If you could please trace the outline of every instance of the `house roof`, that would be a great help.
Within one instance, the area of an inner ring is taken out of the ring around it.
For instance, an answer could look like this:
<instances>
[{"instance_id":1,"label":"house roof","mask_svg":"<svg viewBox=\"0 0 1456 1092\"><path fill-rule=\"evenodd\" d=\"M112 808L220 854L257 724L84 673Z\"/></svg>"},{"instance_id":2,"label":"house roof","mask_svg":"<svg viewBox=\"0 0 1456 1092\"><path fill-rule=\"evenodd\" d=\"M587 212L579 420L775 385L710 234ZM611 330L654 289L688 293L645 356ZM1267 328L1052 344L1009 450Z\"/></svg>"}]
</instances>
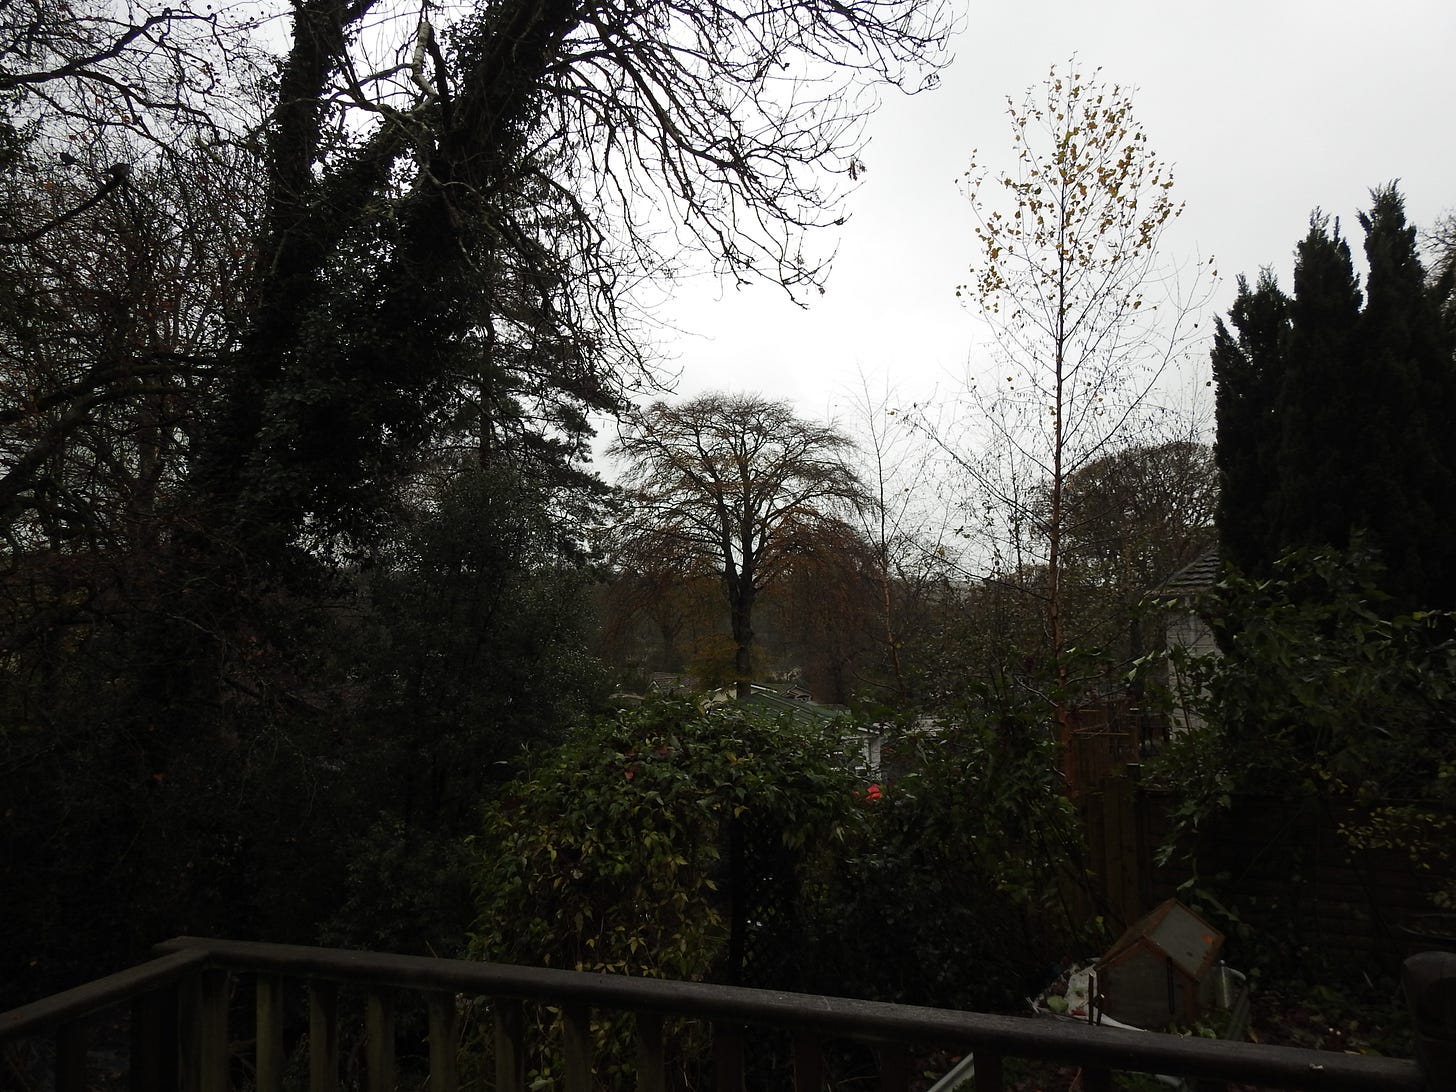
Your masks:
<instances>
[{"instance_id":1,"label":"house roof","mask_svg":"<svg viewBox=\"0 0 1456 1092\"><path fill-rule=\"evenodd\" d=\"M775 713L786 713L799 720L812 720L829 721L845 715L847 710L823 705L809 701L787 697L761 686L755 685L751 694L744 704Z\"/></svg>"},{"instance_id":2,"label":"house roof","mask_svg":"<svg viewBox=\"0 0 1456 1092\"><path fill-rule=\"evenodd\" d=\"M1222 560L1217 547L1213 546L1205 550L1189 564L1174 574L1151 593L1154 598L1170 598L1187 599L1214 586L1222 575Z\"/></svg>"}]
</instances>

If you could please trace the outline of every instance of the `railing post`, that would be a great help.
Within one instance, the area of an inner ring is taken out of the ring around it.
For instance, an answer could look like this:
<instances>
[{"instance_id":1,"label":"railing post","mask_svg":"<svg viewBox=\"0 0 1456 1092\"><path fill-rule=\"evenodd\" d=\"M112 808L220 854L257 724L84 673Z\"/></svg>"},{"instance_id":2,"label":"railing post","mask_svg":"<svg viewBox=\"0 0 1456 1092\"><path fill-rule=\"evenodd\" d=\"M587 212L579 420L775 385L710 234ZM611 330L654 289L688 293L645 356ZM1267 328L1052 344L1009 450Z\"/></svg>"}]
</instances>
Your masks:
<instances>
[{"instance_id":1,"label":"railing post","mask_svg":"<svg viewBox=\"0 0 1456 1092\"><path fill-rule=\"evenodd\" d=\"M429 1038L429 1068L431 1092L458 1092L458 1069L456 1047L457 1013L454 994L431 994L428 1000Z\"/></svg>"},{"instance_id":2,"label":"railing post","mask_svg":"<svg viewBox=\"0 0 1456 1092\"><path fill-rule=\"evenodd\" d=\"M566 1065L564 1092L592 1092L592 1050L590 1026L590 1010L588 1006L577 1004L564 1004L562 1008L563 1045Z\"/></svg>"},{"instance_id":3,"label":"railing post","mask_svg":"<svg viewBox=\"0 0 1456 1092\"><path fill-rule=\"evenodd\" d=\"M55 1062L55 1092L86 1092L87 1030L82 1020L74 1020L61 1024L54 1036Z\"/></svg>"},{"instance_id":4,"label":"railing post","mask_svg":"<svg viewBox=\"0 0 1456 1092\"><path fill-rule=\"evenodd\" d=\"M183 989L187 1002L180 1007L179 1018L185 1029L181 1037L182 1062L180 1075L183 1088L190 1092L227 1092L229 1055L228 1026L227 1022L229 974L226 970L205 969L192 976Z\"/></svg>"},{"instance_id":5,"label":"railing post","mask_svg":"<svg viewBox=\"0 0 1456 1092\"><path fill-rule=\"evenodd\" d=\"M337 988L333 983L315 982L310 984L310 1092L337 1092L339 1083L339 1050L337 1008Z\"/></svg>"},{"instance_id":6,"label":"railing post","mask_svg":"<svg viewBox=\"0 0 1456 1092\"><path fill-rule=\"evenodd\" d=\"M381 990L369 990L366 1002L366 1064L368 1092L394 1092L396 1080L395 1036L394 1006L392 996Z\"/></svg>"},{"instance_id":7,"label":"railing post","mask_svg":"<svg viewBox=\"0 0 1456 1092\"><path fill-rule=\"evenodd\" d=\"M282 979L279 975L259 974L255 980L256 998L256 1050L255 1055L257 1092L282 1092L283 1074L285 1057L283 1035L284 1020Z\"/></svg>"},{"instance_id":8,"label":"railing post","mask_svg":"<svg viewBox=\"0 0 1456 1092\"><path fill-rule=\"evenodd\" d=\"M639 1012L636 1017L638 1092L666 1092L666 1067L663 1017L653 1013Z\"/></svg>"},{"instance_id":9,"label":"railing post","mask_svg":"<svg viewBox=\"0 0 1456 1092\"><path fill-rule=\"evenodd\" d=\"M1002 1092L1003 1084L1003 1060L1001 1055L978 1050L973 1053L974 1076L976 1092Z\"/></svg>"},{"instance_id":10,"label":"railing post","mask_svg":"<svg viewBox=\"0 0 1456 1092\"><path fill-rule=\"evenodd\" d=\"M796 1035L793 1041L793 1067L795 1092L823 1092L825 1083L822 1041L818 1036L806 1035Z\"/></svg>"},{"instance_id":11,"label":"railing post","mask_svg":"<svg viewBox=\"0 0 1456 1092\"><path fill-rule=\"evenodd\" d=\"M524 1027L524 1014L522 1002L512 999L494 999L492 1003L496 1062L496 1092L524 1092L525 1084Z\"/></svg>"},{"instance_id":12,"label":"railing post","mask_svg":"<svg viewBox=\"0 0 1456 1092\"><path fill-rule=\"evenodd\" d=\"M721 1023L714 1023L712 1030L715 1079L715 1092L744 1092L744 1036L741 1026Z\"/></svg>"},{"instance_id":13,"label":"railing post","mask_svg":"<svg viewBox=\"0 0 1456 1092\"><path fill-rule=\"evenodd\" d=\"M887 1043L879 1046L878 1050L879 1072L879 1092L908 1092L910 1057L908 1048L902 1043Z\"/></svg>"},{"instance_id":14,"label":"railing post","mask_svg":"<svg viewBox=\"0 0 1456 1092\"><path fill-rule=\"evenodd\" d=\"M129 1086L133 1092L177 1092L179 1085L178 989L172 985L139 996L131 1002Z\"/></svg>"},{"instance_id":15,"label":"railing post","mask_svg":"<svg viewBox=\"0 0 1456 1092\"><path fill-rule=\"evenodd\" d=\"M1456 1088L1456 953L1428 951L1415 954L1405 960L1402 970L1402 984L1412 1018L1417 1058L1429 1089Z\"/></svg>"}]
</instances>

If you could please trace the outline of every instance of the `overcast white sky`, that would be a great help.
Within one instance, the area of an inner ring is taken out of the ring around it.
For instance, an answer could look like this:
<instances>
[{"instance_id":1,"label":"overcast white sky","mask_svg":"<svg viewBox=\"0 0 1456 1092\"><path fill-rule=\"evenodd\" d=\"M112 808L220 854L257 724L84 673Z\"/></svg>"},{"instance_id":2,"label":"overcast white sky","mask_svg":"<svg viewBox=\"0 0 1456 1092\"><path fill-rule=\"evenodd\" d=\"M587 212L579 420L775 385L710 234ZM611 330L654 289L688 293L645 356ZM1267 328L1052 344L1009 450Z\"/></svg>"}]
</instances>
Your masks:
<instances>
[{"instance_id":1,"label":"overcast white sky","mask_svg":"<svg viewBox=\"0 0 1456 1092\"><path fill-rule=\"evenodd\" d=\"M1135 110L1156 153L1175 166L1176 194L1188 208L1163 248L1168 260L1216 257L1223 278L1211 305L1222 314L1232 299L1235 276L1271 264L1287 288L1293 250L1315 205L1341 218L1358 254L1360 234L1355 218L1372 187L1399 178L1412 221L1423 226L1456 205L1456 141L1451 84L1456 33L1456 5L1449 0L1393 0L1377 5L1336 0L1173 0L973 0L955 49L956 60L937 90L909 98L890 91L868 130L867 177L851 199L827 293L803 312L768 285L741 290L701 281L681 286L661 316L684 333L663 340L681 372L680 396L711 390L750 391L793 400L806 417L830 415L859 370L890 376L905 398L916 398L955 383L980 332L977 319L954 298L970 262L970 214L958 185L974 147L988 165L1010 161L1010 130L1004 106L1075 52L1083 68L1101 67L1105 81L1136 87Z\"/></svg>"}]
</instances>

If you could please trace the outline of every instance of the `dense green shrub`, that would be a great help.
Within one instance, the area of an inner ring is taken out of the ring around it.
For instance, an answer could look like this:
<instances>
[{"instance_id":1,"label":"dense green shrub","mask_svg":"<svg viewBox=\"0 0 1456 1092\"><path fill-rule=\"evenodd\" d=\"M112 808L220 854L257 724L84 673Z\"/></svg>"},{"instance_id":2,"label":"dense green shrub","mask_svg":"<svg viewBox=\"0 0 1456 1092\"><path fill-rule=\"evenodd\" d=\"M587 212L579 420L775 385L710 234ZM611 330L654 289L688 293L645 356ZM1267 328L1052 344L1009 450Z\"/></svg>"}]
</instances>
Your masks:
<instances>
[{"instance_id":1,"label":"dense green shrub","mask_svg":"<svg viewBox=\"0 0 1456 1092\"><path fill-rule=\"evenodd\" d=\"M662 701L580 730L487 805L483 832L476 841L478 923L471 954L502 961L687 979L707 978L928 1003L1000 1007L1017 999L1046 960L1046 934L1067 932L1058 902L1075 870L1075 818L1056 777L1054 746L1039 726L1040 709L979 707L946 724L896 736L896 780L872 792L846 752L846 727L759 719L735 706L700 712L686 703Z\"/></svg>"},{"instance_id":2,"label":"dense green shrub","mask_svg":"<svg viewBox=\"0 0 1456 1092\"><path fill-rule=\"evenodd\" d=\"M817 990L888 1001L992 1011L1017 1011L1054 960L1076 953L1080 924L1063 900L1079 878L1075 814L1058 778L1055 745L1044 730L1045 708L1036 702L1010 704L988 692L945 721L892 735L886 744L901 772L864 806L869 822L837 866L818 911Z\"/></svg>"},{"instance_id":3,"label":"dense green shrub","mask_svg":"<svg viewBox=\"0 0 1456 1092\"><path fill-rule=\"evenodd\" d=\"M701 711L687 702L662 700L579 729L486 805L483 830L475 842L478 925L470 950L475 957L511 962L683 979L703 979L724 972L737 893L729 889L735 826L772 832L774 842L806 862L816 850L837 842L859 817L853 794L862 783L844 756L840 729L815 723L763 719L735 705Z\"/></svg>"},{"instance_id":4,"label":"dense green shrub","mask_svg":"<svg viewBox=\"0 0 1456 1092\"><path fill-rule=\"evenodd\" d=\"M478 959L683 980L739 980L749 939L762 925L756 880L771 872L793 906L816 861L862 818L853 794L863 783L845 757L840 728L788 718L768 720L735 705L701 711L686 701L660 701L580 728L497 794L485 807L482 833L475 841L477 926L469 951ZM594 1026L599 1077L627 1083L631 1070L630 1024L619 1016ZM669 1030L668 1051L680 1066L691 1067L701 1055L700 1029ZM547 1045L531 1058L532 1079L548 1086L560 1071L560 1059Z\"/></svg>"},{"instance_id":5,"label":"dense green shrub","mask_svg":"<svg viewBox=\"0 0 1456 1092\"><path fill-rule=\"evenodd\" d=\"M1280 800L1292 814L1335 818L1337 832L1352 855L1369 848L1405 854L1414 873L1423 877L1438 903L1453 904L1452 849L1456 823L1456 741L1449 729L1456 717L1456 616L1446 612L1401 613L1391 608L1376 559L1358 543L1350 551L1300 551L1282 559L1267 580L1228 575L1201 607L1223 651L1201 656L1175 649L1171 656L1194 717L1192 729L1179 736L1150 774L1173 789L1176 827L1164 850L1165 861L1197 844L1197 833L1245 797ZM1216 898L1234 916L1217 875L1204 875L1191 859L1189 884ZM1297 939L1304 925L1274 907L1265 909L1277 932ZM1270 829L1267 853L1298 852L1280 843L1281 831ZM1235 916L1228 923L1243 933Z\"/></svg>"}]
</instances>

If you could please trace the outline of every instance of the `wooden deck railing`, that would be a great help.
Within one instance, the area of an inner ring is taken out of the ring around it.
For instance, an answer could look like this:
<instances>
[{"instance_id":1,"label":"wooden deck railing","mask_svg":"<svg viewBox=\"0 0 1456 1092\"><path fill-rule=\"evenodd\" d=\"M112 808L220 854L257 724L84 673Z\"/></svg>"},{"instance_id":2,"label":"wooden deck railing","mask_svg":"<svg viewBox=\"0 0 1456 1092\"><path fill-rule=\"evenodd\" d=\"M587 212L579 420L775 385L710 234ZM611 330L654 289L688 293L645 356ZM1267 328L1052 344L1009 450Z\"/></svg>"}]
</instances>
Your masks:
<instances>
[{"instance_id":1,"label":"wooden deck railing","mask_svg":"<svg viewBox=\"0 0 1456 1092\"><path fill-rule=\"evenodd\" d=\"M233 978L254 980L257 1026L237 1041L251 1041L258 1092L279 1092L284 1084L284 982L302 982L309 995L310 1089L329 1092L340 1088L339 988L358 988L365 994L365 1086L373 1092L392 1092L396 1085L394 1000L405 992L422 996L428 1008L429 1089L452 1092L458 1088L455 1021L459 996L491 998L495 1040L495 1092L525 1092L525 1003L556 1005L563 1015L564 1092L589 1092L593 1085L590 1021L593 1010L636 1013L639 1092L664 1092L667 1086L662 1020L673 1016L703 1021L713 1029L714 1092L743 1092L745 1026L776 1028L793 1036L794 1092L825 1092L824 1043L833 1039L869 1044L878 1052L880 1088L887 1092L906 1092L911 1047L942 1047L975 1054L976 1092L999 1091L1003 1058L1030 1058L1081 1068L1083 1090L1111 1089L1113 1072L1159 1073L1195 1079L1288 1089L1415 1090L1438 1088L1413 1061L1125 1031L1039 1020L711 985L354 951L180 937L159 946L152 962L0 1015L0 1047L23 1037L54 1037L56 1092L80 1092L87 1087L85 1025L95 1013L130 1005L130 1088L222 1092L229 1087L229 1009Z\"/></svg>"}]
</instances>

